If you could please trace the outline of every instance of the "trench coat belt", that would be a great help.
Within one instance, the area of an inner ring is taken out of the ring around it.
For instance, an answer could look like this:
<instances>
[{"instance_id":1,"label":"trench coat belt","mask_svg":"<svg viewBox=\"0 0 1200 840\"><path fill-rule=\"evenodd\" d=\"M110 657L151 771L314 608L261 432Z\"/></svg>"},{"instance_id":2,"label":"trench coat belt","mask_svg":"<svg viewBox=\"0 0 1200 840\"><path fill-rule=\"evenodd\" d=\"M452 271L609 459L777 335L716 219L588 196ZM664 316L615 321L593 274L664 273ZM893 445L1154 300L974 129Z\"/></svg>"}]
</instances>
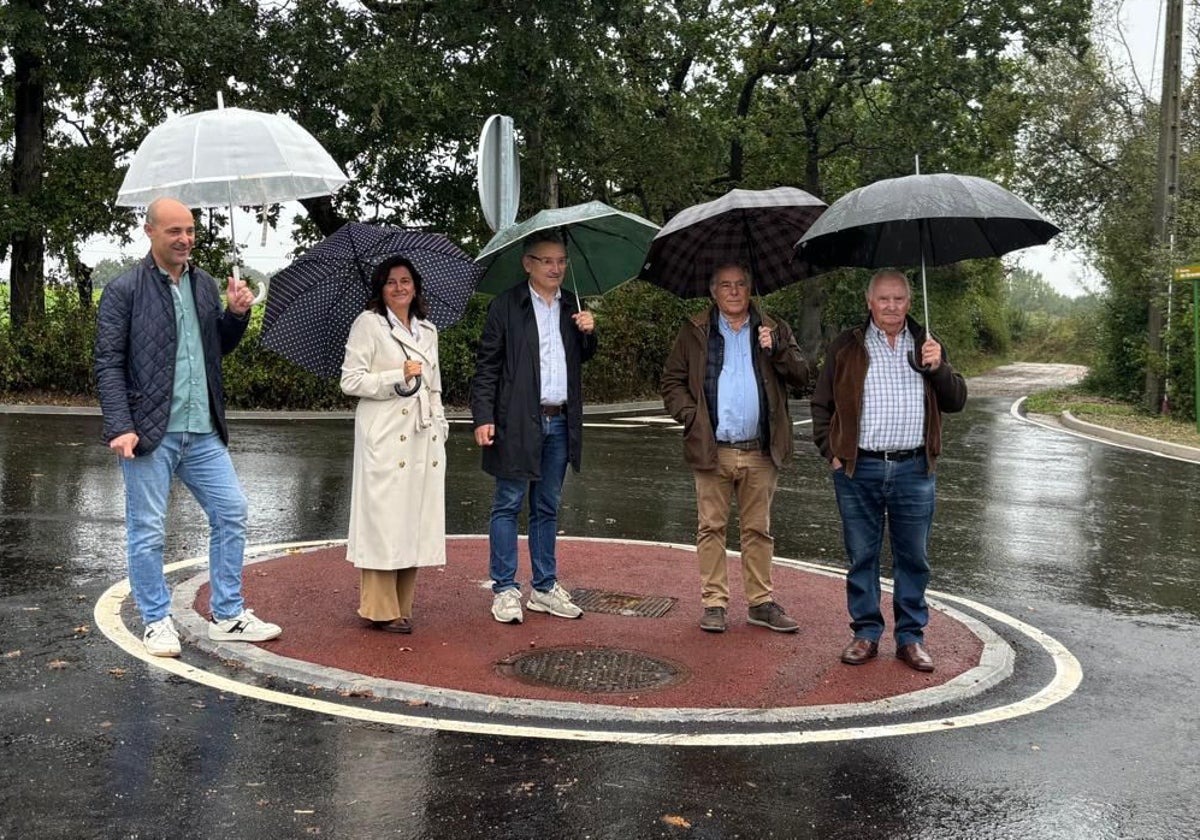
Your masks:
<instances>
[{"instance_id":1,"label":"trench coat belt","mask_svg":"<svg viewBox=\"0 0 1200 840\"><path fill-rule=\"evenodd\" d=\"M558 416L564 412L565 406L561 404L554 405L541 405L541 414L549 417Z\"/></svg>"},{"instance_id":2,"label":"trench coat belt","mask_svg":"<svg viewBox=\"0 0 1200 840\"><path fill-rule=\"evenodd\" d=\"M883 451L875 451L860 449L856 450L859 458L863 458L881 460L893 462L908 460L923 454L925 450L925 446L921 446L910 449Z\"/></svg>"}]
</instances>

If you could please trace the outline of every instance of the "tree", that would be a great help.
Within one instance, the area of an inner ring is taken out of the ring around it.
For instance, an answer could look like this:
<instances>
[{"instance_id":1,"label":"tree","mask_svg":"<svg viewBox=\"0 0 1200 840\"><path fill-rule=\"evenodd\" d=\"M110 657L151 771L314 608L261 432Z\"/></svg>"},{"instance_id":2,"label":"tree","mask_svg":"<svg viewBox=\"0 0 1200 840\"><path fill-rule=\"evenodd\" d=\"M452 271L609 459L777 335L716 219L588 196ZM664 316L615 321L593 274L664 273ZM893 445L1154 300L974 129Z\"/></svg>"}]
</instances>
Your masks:
<instances>
[{"instance_id":1,"label":"tree","mask_svg":"<svg viewBox=\"0 0 1200 840\"><path fill-rule=\"evenodd\" d=\"M169 108L185 111L215 105L215 92L252 61L259 35L257 3L237 0L195 0L167 4L146 0L105 3L86 0L18 0L0 7L0 71L9 107L0 112L0 138L14 138L0 148L0 165L9 177L3 180L7 192L0 206L0 254L12 252L11 292L14 324L41 317L45 255L59 257L80 276L76 247L91 234L124 237L133 216L113 203L123 172L118 163L135 149L149 127L163 120ZM209 60L212 55L223 56L219 65Z\"/></svg>"}]
</instances>

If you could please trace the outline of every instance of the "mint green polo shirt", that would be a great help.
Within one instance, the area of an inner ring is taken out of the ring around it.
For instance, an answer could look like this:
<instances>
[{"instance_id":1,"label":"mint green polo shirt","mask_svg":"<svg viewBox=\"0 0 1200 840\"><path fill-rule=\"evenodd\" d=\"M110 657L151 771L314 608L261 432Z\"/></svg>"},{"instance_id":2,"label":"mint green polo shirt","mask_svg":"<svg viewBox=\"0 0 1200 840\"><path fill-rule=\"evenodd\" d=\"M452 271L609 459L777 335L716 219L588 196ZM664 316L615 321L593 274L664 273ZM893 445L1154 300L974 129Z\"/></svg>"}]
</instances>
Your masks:
<instances>
[{"instance_id":1,"label":"mint green polo shirt","mask_svg":"<svg viewBox=\"0 0 1200 840\"><path fill-rule=\"evenodd\" d=\"M213 431L207 384L204 354L190 272L185 267L177 284L170 281L169 275L165 271L173 299L177 338L172 396L167 433L181 432L207 434Z\"/></svg>"}]
</instances>

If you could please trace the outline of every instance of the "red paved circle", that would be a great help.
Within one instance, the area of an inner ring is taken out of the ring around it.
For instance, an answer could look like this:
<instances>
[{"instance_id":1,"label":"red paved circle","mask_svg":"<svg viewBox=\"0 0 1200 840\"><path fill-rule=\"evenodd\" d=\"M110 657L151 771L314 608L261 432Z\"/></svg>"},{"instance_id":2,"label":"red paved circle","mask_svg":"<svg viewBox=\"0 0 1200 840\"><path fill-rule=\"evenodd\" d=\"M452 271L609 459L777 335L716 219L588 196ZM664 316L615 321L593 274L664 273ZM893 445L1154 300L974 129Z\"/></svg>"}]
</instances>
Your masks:
<instances>
[{"instance_id":1,"label":"red paved circle","mask_svg":"<svg viewBox=\"0 0 1200 840\"><path fill-rule=\"evenodd\" d=\"M983 642L961 623L933 609L925 637L938 665L934 674L917 673L896 660L890 638L881 643L879 660L857 667L840 664L838 654L849 638L842 579L777 565L774 572L777 600L802 624L799 634L782 634L746 624L737 558L731 558L729 629L725 634L708 634L697 627L700 610L697 562L693 550L642 543L606 542L560 538L558 569L562 585L677 598L675 606L659 619L588 613L580 620L565 620L527 611L523 625L502 625L491 619L486 539L454 538L447 541L448 565L419 572L413 635L402 636L369 629L356 614L358 571L346 561L344 547L290 553L245 567L246 601L258 614L285 627L281 639L259 645L275 654L380 678L505 697L607 704L625 707L771 708L875 701L942 684L979 664ZM590 693L525 683L499 673L496 663L530 650L561 646L626 648L680 663L691 675L679 684L635 694ZM528 557L522 540L519 579L528 577ZM196 609L208 606L208 585L198 591ZM884 604L885 615L891 614L890 598Z\"/></svg>"}]
</instances>

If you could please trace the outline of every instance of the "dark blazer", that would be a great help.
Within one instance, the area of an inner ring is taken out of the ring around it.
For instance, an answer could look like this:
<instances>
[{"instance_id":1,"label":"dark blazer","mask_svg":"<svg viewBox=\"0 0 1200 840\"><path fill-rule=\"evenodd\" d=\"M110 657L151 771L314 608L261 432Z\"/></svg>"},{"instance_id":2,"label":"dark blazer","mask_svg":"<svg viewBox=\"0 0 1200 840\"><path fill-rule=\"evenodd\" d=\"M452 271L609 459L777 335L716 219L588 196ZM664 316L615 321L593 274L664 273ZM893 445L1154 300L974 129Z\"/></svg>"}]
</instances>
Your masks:
<instances>
[{"instance_id":1,"label":"dark blazer","mask_svg":"<svg viewBox=\"0 0 1200 840\"><path fill-rule=\"evenodd\" d=\"M94 359L96 380L103 417L103 435L105 443L130 431L140 436L134 455L146 455L160 444L167 430L174 381L177 334L170 280L158 270L151 254L104 287L98 309ZM192 265L191 281L204 353L210 410L215 428L224 442L228 442L221 363L222 356L234 350L249 324L249 316L239 317L222 307L217 283L212 276Z\"/></svg>"},{"instance_id":2,"label":"dark blazer","mask_svg":"<svg viewBox=\"0 0 1200 840\"><path fill-rule=\"evenodd\" d=\"M542 437L540 402L541 393L539 339L529 282L521 282L494 298L490 304L479 347L470 398L474 427L495 424L494 444L483 448L483 470L498 478L539 480ZM577 473L580 468L582 441L582 364L594 355L597 345L596 335L582 333L571 318L577 311L574 300L565 292L560 299L560 330L566 357L568 396L567 404L568 460Z\"/></svg>"}]
</instances>

